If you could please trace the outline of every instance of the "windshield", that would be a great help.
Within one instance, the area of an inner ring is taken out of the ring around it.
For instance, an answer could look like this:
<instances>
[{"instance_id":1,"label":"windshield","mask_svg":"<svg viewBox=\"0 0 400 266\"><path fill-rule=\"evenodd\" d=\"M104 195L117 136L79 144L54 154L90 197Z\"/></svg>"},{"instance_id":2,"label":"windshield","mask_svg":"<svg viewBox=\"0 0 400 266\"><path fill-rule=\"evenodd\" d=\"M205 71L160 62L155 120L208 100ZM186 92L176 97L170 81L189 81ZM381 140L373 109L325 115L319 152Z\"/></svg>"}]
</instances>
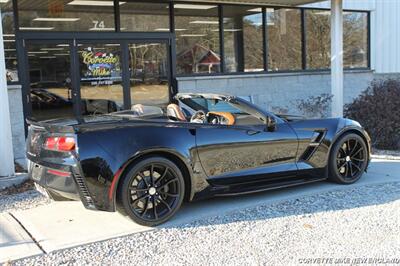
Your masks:
<instances>
[{"instance_id":1,"label":"windshield","mask_svg":"<svg viewBox=\"0 0 400 266\"><path fill-rule=\"evenodd\" d=\"M234 114L243 114L245 113L241 110L237 108L228 102L216 99L211 99L199 97L195 97L197 98L192 98L180 99L181 103L182 102L191 108L196 111L201 110L208 112L228 112Z\"/></svg>"}]
</instances>

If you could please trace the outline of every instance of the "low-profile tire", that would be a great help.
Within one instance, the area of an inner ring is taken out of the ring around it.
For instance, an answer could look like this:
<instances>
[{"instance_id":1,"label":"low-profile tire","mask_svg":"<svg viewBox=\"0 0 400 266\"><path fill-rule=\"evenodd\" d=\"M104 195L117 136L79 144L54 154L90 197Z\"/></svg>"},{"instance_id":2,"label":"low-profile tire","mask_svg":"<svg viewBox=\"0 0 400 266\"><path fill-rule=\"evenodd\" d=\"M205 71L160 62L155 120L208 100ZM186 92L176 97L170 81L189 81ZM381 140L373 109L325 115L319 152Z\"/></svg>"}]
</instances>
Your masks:
<instances>
[{"instance_id":1,"label":"low-profile tire","mask_svg":"<svg viewBox=\"0 0 400 266\"><path fill-rule=\"evenodd\" d=\"M123 209L129 215L132 220L141 225L148 226L155 226L163 223L170 219L179 209L183 201L185 193L185 188L184 179L180 170L174 163L167 159L162 157L151 157L136 163L126 174L119 189L119 194Z\"/></svg>"},{"instance_id":2,"label":"low-profile tire","mask_svg":"<svg viewBox=\"0 0 400 266\"><path fill-rule=\"evenodd\" d=\"M353 133L349 133L344 135L337 140L334 144L331 151L329 161L329 179L334 182L342 184L351 184L359 180L365 171L367 167L368 163L368 149L364 139L358 135Z\"/></svg>"}]
</instances>

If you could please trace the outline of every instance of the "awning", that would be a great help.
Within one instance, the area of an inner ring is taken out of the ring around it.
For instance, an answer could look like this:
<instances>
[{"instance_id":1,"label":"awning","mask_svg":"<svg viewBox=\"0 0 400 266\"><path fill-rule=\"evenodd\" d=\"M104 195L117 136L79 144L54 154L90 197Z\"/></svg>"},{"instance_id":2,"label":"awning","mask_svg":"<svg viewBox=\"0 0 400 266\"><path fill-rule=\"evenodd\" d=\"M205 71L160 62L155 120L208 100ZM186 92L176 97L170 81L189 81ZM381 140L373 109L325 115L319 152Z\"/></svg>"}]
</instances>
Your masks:
<instances>
[{"instance_id":1,"label":"awning","mask_svg":"<svg viewBox=\"0 0 400 266\"><path fill-rule=\"evenodd\" d=\"M295 6L325 1L323 0L184 0L184 2L203 3L221 3L242 4L253 4L258 5L263 4L261 5L282 6ZM179 0L174 1L179 3Z\"/></svg>"}]
</instances>

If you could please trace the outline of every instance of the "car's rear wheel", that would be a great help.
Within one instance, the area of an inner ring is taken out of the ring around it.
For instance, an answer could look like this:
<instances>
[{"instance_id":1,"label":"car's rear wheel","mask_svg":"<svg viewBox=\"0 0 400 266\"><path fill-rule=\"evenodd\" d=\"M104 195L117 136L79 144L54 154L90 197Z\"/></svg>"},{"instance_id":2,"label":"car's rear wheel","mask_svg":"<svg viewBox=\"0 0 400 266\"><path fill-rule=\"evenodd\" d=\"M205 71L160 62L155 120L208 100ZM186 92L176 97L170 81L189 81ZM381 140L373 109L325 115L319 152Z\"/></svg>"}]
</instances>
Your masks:
<instances>
[{"instance_id":1,"label":"car's rear wheel","mask_svg":"<svg viewBox=\"0 0 400 266\"><path fill-rule=\"evenodd\" d=\"M184 179L180 170L174 163L167 159L160 157L152 157L141 161L134 165L125 176L120 191L122 205L125 211L136 223L147 226L155 226L165 222L173 216L178 210L183 202L185 191Z\"/></svg>"},{"instance_id":2,"label":"car's rear wheel","mask_svg":"<svg viewBox=\"0 0 400 266\"><path fill-rule=\"evenodd\" d=\"M329 177L332 181L343 184L351 184L359 180L362 175L365 171L368 164L368 151L367 146L364 139L358 135L353 133L351 133L343 136L337 140L332 149L331 155L329 161Z\"/></svg>"}]
</instances>

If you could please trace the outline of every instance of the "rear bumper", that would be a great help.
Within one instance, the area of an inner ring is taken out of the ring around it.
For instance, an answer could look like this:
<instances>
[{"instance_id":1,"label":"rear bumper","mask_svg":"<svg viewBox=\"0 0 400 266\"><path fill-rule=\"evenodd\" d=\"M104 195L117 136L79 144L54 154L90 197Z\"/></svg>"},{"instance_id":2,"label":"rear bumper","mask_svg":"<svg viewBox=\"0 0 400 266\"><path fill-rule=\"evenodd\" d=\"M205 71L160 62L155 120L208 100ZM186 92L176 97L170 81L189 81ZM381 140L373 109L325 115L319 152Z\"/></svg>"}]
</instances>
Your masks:
<instances>
[{"instance_id":1,"label":"rear bumper","mask_svg":"<svg viewBox=\"0 0 400 266\"><path fill-rule=\"evenodd\" d=\"M71 166L69 170L65 169L65 166L58 168L53 165L51 167L29 161L28 166L29 172L29 177L38 185L45 190L50 197L57 201L66 201L70 200L81 201L86 208L91 209L96 209L92 199L88 192L85 184L81 175L75 171Z\"/></svg>"}]
</instances>

